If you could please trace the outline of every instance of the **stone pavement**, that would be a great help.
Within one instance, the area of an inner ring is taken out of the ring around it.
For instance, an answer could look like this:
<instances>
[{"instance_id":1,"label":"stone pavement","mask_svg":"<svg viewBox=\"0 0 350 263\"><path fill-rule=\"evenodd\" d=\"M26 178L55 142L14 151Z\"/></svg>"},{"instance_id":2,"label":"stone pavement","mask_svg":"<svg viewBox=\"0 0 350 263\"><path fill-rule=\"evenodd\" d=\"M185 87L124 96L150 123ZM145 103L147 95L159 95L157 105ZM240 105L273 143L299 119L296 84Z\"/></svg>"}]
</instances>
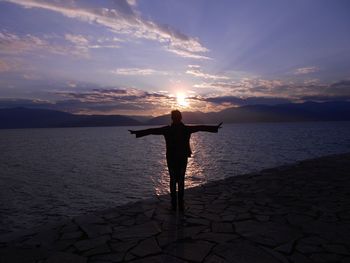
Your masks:
<instances>
[{"instance_id":1,"label":"stone pavement","mask_svg":"<svg viewBox=\"0 0 350 263\"><path fill-rule=\"evenodd\" d=\"M343 154L305 161L292 165L265 170L258 173L234 177L186 190L186 211L182 214L171 211L168 197L163 196L91 214L81 216L57 225L46 226L14 235L0 236L0 263L28 262L63 263L140 262L198 262L213 263L236 262L257 262L261 263L290 262L306 263L311 262L350 262L350 154Z\"/></svg>"}]
</instances>

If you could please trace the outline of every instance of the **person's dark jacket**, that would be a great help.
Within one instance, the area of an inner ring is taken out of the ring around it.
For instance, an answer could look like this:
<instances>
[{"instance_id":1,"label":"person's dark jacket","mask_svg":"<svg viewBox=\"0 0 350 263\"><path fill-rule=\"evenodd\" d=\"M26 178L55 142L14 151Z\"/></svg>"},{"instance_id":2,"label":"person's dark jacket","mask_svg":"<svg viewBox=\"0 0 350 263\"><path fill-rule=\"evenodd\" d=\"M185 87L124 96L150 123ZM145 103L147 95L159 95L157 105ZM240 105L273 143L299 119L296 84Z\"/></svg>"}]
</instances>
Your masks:
<instances>
[{"instance_id":1,"label":"person's dark jacket","mask_svg":"<svg viewBox=\"0 0 350 263\"><path fill-rule=\"evenodd\" d=\"M199 131L214 132L218 132L218 126L202 125L186 125L182 123L169 125L158 128L153 128L137 131L135 131L136 137L140 137L148 135L164 135L166 142L166 154L167 158L173 158L190 157L192 153L190 146L190 138L191 134Z\"/></svg>"}]
</instances>

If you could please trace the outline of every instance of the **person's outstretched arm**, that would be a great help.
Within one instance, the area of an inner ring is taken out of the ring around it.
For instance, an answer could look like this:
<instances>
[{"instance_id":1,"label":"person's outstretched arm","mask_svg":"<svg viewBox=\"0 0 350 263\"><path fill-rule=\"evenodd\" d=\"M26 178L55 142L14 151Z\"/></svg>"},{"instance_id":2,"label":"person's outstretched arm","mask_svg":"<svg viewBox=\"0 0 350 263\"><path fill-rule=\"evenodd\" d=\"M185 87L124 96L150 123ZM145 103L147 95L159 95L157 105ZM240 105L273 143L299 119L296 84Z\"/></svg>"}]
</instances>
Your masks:
<instances>
[{"instance_id":1,"label":"person's outstretched arm","mask_svg":"<svg viewBox=\"0 0 350 263\"><path fill-rule=\"evenodd\" d=\"M218 131L218 129L222 128L221 125L222 125L222 121L220 124L216 125L202 125L188 126L190 130L191 134L192 133L200 131L210 132L217 133Z\"/></svg>"},{"instance_id":2,"label":"person's outstretched arm","mask_svg":"<svg viewBox=\"0 0 350 263\"><path fill-rule=\"evenodd\" d=\"M136 131L134 130L130 130L128 131L132 134L135 134L137 138L149 135L163 135L167 126L163 126L165 127L155 128L153 128L141 130Z\"/></svg>"}]
</instances>

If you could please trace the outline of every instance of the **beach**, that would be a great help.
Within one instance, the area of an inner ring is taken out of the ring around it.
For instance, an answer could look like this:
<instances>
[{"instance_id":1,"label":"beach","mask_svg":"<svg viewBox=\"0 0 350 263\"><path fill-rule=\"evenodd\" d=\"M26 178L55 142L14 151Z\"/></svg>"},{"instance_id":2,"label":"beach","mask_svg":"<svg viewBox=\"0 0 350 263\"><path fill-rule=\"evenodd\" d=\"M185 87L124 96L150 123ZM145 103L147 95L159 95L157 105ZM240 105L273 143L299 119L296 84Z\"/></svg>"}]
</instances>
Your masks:
<instances>
[{"instance_id":1,"label":"beach","mask_svg":"<svg viewBox=\"0 0 350 263\"><path fill-rule=\"evenodd\" d=\"M143 262L209 262L215 263L232 262L350 262L350 153L346 153L307 160L262 171L255 173L232 177L185 190L185 213L175 212L170 209L170 201L168 196L160 196L72 218L59 223L17 233L0 236L0 263L15 262Z\"/></svg>"}]
</instances>

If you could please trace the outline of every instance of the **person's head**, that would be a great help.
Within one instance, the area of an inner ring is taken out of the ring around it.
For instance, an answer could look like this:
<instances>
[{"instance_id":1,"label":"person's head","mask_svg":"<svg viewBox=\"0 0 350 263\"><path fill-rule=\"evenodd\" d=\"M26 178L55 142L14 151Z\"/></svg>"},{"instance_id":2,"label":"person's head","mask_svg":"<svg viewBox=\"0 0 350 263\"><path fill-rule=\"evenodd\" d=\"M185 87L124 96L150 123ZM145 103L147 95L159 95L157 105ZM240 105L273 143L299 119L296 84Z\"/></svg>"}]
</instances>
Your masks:
<instances>
[{"instance_id":1,"label":"person's head","mask_svg":"<svg viewBox=\"0 0 350 263\"><path fill-rule=\"evenodd\" d=\"M176 124L180 123L182 119L182 115L180 111L178 110L175 110L171 111L171 118L173 123Z\"/></svg>"}]
</instances>

